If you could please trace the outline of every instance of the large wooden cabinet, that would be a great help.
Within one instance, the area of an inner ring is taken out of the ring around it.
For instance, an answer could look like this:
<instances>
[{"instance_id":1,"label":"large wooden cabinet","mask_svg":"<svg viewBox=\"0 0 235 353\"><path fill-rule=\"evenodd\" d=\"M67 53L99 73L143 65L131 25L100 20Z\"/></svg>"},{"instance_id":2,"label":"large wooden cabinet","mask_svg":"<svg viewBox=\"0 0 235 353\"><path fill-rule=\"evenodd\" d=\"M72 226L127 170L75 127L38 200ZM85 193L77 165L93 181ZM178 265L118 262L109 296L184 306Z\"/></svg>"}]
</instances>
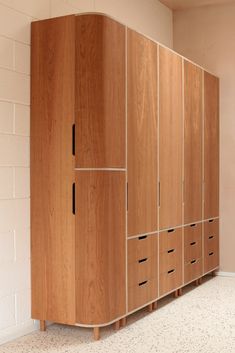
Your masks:
<instances>
[{"instance_id":1,"label":"large wooden cabinet","mask_svg":"<svg viewBox=\"0 0 235 353\"><path fill-rule=\"evenodd\" d=\"M32 275L32 317L41 321L41 328L45 329L45 320L67 324L94 328L95 338L99 338L99 327L113 323L118 327L129 314L145 306L152 310L160 298L173 292L177 297L185 285L193 281L199 282L204 275L217 269L219 265L219 82L217 78L181 56L110 18L100 14L82 14L34 22L32 26L31 79L31 253Z\"/></svg>"}]
</instances>

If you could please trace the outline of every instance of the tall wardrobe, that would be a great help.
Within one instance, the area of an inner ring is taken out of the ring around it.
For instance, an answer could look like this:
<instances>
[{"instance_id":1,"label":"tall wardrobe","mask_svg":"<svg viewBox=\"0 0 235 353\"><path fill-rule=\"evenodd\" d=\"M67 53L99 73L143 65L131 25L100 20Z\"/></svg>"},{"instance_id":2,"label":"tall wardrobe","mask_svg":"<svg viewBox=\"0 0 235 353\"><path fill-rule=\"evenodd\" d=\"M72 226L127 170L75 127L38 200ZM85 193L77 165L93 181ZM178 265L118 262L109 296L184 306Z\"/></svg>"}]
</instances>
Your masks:
<instances>
[{"instance_id":1,"label":"tall wardrobe","mask_svg":"<svg viewBox=\"0 0 235 353\"><path fill-rule=\"evenodd\" d=\"M149 311L156 309L158 300L171 293L177 296L182 294L182 288L192 282L200 284L204 275L215 272L219 265L219 79L171 50L105 15L97 14L82 14L32 22L31 69L31 252L32 274L32 317L40 321L42 331L47 321L94 328L95 339L99 339L99 328L114 323L116 329L124 325L129 314L146 306Z\"/></svg>"}]
</instances>

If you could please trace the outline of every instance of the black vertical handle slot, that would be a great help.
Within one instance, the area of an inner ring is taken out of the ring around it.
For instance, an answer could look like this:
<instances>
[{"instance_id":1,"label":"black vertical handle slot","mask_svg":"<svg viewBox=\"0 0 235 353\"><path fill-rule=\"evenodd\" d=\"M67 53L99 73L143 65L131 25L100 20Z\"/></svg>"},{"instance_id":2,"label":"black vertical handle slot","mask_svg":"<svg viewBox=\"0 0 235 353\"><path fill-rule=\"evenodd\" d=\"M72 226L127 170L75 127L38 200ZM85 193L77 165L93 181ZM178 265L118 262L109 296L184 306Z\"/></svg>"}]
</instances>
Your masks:
<instances>
[{"instance_id":1,"label":"black vertical handle slot","mask_svg":"<svg viewBox=\"0 0 235 353\"><path fill-rule=\"evenodd\" d=\"M72 153L75 157L75 124L73 124L72 127Z\"/></svg>"},{"instance_id":2,"label":"black vertical handle slot","mask_svg":"<svg viewBox=\"0 0 235 353\"><path fill-rule=\"evenodd\" d=\"M75 205L75 183L73 183L72 188L72 212L75 216L75 210L76 212Z\"/></svg>"}]
</instances>

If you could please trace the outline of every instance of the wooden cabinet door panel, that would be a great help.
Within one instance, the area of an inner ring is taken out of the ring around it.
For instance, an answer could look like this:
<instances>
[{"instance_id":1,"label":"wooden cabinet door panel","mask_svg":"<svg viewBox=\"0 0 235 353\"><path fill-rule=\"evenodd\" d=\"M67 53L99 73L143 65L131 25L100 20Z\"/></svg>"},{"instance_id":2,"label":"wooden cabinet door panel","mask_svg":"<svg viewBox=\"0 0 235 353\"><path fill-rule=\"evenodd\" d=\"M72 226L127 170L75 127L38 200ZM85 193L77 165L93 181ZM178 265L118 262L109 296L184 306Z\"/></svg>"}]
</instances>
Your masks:
<instances>
[{"instance_id":1,"label":"wooden cabinet door panel","mask_svg":"<svg viewBox=\"0 0 235 353\"><path fill-rule=\"evenodd\" d=\"M219 79L206 72L204 74L204 184L204 219L207 219L219 216Z\"/></svg>"},{"instance_id":2,"label":"wooden cabinet door panel","mask_svg":"<svg viewBox=\"0 0 235 353\"><path fill-rule=\"evenodd\" d=\"M157 69L158 47L154 42L131 30L128 30L128 65L127 69L128 73L128 236L156 231L158 226L158 221L157 217L158 213L157 177L158 173L157 152L157 114L158 108Z\"/></svg>"},{"instance_id":3,"label":"wooden cabinet door panel","mask_svg":"<svg viewBox=\"0 0 235 353\"><path fill-rule=\"evenodd\" d=\"M125 221L126 211L125 184L126 176L124 172L96 171L77 171L76 176L76 260L76 315L77 323L84 324L103 324L111 321L125 314L126 306L126 246Z\"/></svg>"},{"instance_id":4,"label":"wooden cabinet door panel","mask_svg":"<svg viewBox=\"0 0 235 353\"><path fill-rule=\"evenodd\" d=\"M125 168L126 163L125 158L125 102L126 98L125 87L126 78L125 71L125 27L117 22L105 16L92 14L92 15L76 16L76 100L75 104L76 118L76 168Z\"/></svg>"},{"instance_id":5,"label":"wooden cabinet door panel","mask_svg":"<svg viewBox=\"0 0 235 353\"><path fill-rule=\"evenodd\" d=\"M31 268L32 290L32 318L42 320L48 320L60 323L75 324L75 219L72 213L72 184L74 180L74 160L71 149L71 129L74 122L74 82L75 60L75 16L67 16L32 23L31 70L31 141L30 145L31 185Z\"/></svg>"},{"instance_id":6,"label":"wooden cabinet door panel","mask_svg":"<svg viewBox=\"0 0 235 353\"><path fill-rule=\"evenodd\" d=\"M182 100L182 60L179 56L167 49L160 47L159 54L159 97L160 101L159 114L159 130L160 134L159 149L159 162L160 184L160 209L159 217L160 229L170 228L182 224L182 147L183 135L182 137L183 127Z\"/></svg>"},{"instance_id":7,"label":"wooden cabinet door panel","mask_svg":"<svg viewBox=\"0 0 235 353\"><path fill-rule=\"evenodd\" d=\"M187 224L202 220L202 142L202 70L192 63L185 61L184 64L184 224Z\"/></svg>"}]
</instances>

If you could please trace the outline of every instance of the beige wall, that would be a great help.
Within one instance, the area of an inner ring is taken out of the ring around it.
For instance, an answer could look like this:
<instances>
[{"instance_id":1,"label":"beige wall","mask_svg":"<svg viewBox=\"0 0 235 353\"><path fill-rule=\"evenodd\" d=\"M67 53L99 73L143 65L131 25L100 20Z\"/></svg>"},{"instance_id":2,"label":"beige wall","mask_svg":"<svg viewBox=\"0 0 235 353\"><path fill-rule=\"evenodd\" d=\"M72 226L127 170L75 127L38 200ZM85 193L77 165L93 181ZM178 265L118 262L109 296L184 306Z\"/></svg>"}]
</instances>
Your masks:
<instances>
[{"instance_id":1,"label":"beige wall","mask_svg":"<svg viewBox=\"0 0 235 353\"><path fill-rule=\"evenodd\" d=\"M91 11L102 12L112 16L125 24L149 36L167 46L172 47L173 32L172 11L156 0L81 0L51 0L51 16L53 17L73 13Z\"/></svg>"},{"instance_id":2,"label":"beige wall","mask_svg":"<svg viewBox=\"0 0 235 353\"><path fill-rule=\"evenodd\" d=\"M220 227L221 241L221 271L231 272L235 272L235 258L234 254L235 244L235 238L234 234L235 224L235 39L235 4L217 5L179 11L174 12L174 49L180 53L215 73L220 77L220 141L220 209L221 223Z\"/></svg>"},{"instance_id":3,"label":"beige wall","mask_svg":"<svg viewBox=\"0 0 235 353\"><path fill-rule=\"evenodd\" d=\"M0 0L0 344L5 341L27 333L35 329L35 325L30 318L30 217L29 144L30 110L30 24L33 20L86 11L99 11L108 13L123 22L167 45L172 46L172 12L156 0L132 0L128 1L120 0Z\"/></svg>"}]
</instances>

